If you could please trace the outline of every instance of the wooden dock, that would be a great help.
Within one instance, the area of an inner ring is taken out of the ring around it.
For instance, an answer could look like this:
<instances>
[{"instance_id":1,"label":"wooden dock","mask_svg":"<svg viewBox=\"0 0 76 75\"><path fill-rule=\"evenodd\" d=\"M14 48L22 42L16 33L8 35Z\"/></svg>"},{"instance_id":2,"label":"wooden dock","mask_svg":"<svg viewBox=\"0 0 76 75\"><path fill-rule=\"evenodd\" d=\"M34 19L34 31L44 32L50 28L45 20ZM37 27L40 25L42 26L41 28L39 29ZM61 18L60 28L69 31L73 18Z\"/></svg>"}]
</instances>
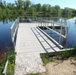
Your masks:
<instances>
[{"instance_id":1,"label":"wooden dock","mask_svg":"<svg viewBox=\"0 0 76 75\"><path fill-rule=\"evenodd\" d=\"M61 49L56 46L58 45L56 45L48 38L46 37L48 36L46 36L36 27L40 24L36 23L19 23L19 26L17 36L16 44L15 49L16 54L17 52L16 59L15 65L16 63L15 71L15 75L23 75L27 73L33 73L40 72L44 72L46 71L44 65L43 67L43 63L40 57L40 53L52 52L61 51Z\"/></svg>"},{"instance_id":2,"label":"wooden dock","mask_svg":"<svg viewBox=\"0 0 76 75\"><path fill-rule=\"evenodd\" d=\"M15 52L20 53L20 52L28 52L29 51L28 48L32 49L33 48L33 51L32 52L36 51L36 52L43 53L46 52L46 50L44 50L44 47L45 47L45 49L47 49L48 52L52 52L53 50L51 49L51 46L54 50L58 51L58 50L61 50L50 39L47 38L47 36L45 36L41 31L37 29L38 23L19 23L18 34L17 34L16 48L15 48ZM47 48L49 48L49 50ZM34 49L37 49L37 50ZM30 41L28 42L28 41ZM43 47L43 46L45 46ZM27 49L25 50L25 49ZM41 49L39 50L39 49ZM55 49L54 48L55 48ZM27 50L27 51L26 51Z\"/></svg>"}]
</instances>

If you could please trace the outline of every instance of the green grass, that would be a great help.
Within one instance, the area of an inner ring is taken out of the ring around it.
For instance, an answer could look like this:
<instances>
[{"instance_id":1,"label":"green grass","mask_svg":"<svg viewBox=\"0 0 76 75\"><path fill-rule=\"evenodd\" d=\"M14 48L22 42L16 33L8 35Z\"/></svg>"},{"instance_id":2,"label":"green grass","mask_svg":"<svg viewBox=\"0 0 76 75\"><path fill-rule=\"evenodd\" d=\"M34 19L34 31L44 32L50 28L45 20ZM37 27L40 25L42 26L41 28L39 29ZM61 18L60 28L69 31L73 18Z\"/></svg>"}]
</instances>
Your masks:
<instances>
[{"instance_id":1,"label":"green grass","mask_svg":"<svg viewBox=\"0 0 76 75\"><path fill-rule=\"evenodd\" d=\"M2 73L4 69L6 61L6 55L3 51L1 54L0 52L0 75L2 75Z\"/></svg>"},{"instance_id":2,"label":"green grass","mask_svg":"<svg viewBox=\"0 0 76 75\"><path fill-rule=\"evenodd\" d=\"M13 59L15 58L12 58L11 60L11 57L10 59L11 55L15 54L14 53L14 48L12 47L6 47L2 53L0 53L0 75L2 75L5 65L5 64L7 60L8 59L12 61L14 60L12 60Z\"/></svg>"},{"instance_id":3,"label":"green grass","mask_svg":"<svg viewBox=\"0 0 76 75\"><path fill-rule=\"evenodd\" d=\"M15 58L16 54L14 51L14 48L12 48L8 47L7 51L7 55L8 63L6 75L14 75L15 62Z\"/></svg>"},{"instance_id":4,"label":"green grass","mask_svg":"<svg viewBox=\"0 0 76 75\"><path fill-rule=\"evenodd\" d=\"M48 62L54 62L54 59L50 57L47 57L49 56L45 53L44 53L40 54L40 55L45 66Z\"/></svg>"},{"instance_id":5,"label":"green grass","mask_svg":"<svg viewBox=\"0 0 76 75\"><path fill-rule=\"evenodd\" d=\"M14 53L10 56L9 56L8 60L9 60L7 68L7 73L5 74L10 75L14 75L15 62L15 53Z\"/></svg>"},{"instance_id":6,"label":"green grass","mask_svg":"<svg viewBox=\"0 0 76 75\"><path fill-rule=\"evenodd\" d=\"M15 64L14 64L9 61L8 64L7 71L7 75L14 75L14 70Z\"/></svg>"},{"instance_id":7,"label":"green grass","mask_svg":"<svg viewBox=\"0 0 76 75\"><path fill-rule=\"evenodd\" d=\"M44 64L45 65L50 62L53 62L57 60L64 60L69 58L70 57L76 57L76 48L72 49L74 50L68 50L60 52L57 53L53 55L53 53L47 53L49 54L44 53L40 54L41 57Z\"/></svg>"},{"instance_id":8,"label":"green grass","mask_svg":"<svg viewBox=\"0 0 76 75\"><path fill-rule=\"evenodd\" d=\"M74 50L67 50L63 52L61 52L60 57L63 59L67 59L67 58L76 56L76 48L72 49Z\"/></svg>"},{"instance_id":9,"label":"green grass","mask_svg":"<svg viewBox=\"0 0 76 75\"><path fill-rule=\"evenodd\" d=\"M7 61L3 60L4 61L0 62L0 75L2 75L2 73L4 69L5 63Z\"/></svg>"}]
</instances>

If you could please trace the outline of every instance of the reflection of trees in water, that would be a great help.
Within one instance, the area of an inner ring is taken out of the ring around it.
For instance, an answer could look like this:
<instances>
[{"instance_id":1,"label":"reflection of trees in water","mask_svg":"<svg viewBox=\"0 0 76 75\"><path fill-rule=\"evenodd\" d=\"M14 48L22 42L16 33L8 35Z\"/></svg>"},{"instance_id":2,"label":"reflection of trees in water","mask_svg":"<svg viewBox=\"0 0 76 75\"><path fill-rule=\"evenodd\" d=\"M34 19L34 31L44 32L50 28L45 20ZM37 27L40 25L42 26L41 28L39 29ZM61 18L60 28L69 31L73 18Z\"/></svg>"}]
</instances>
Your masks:
<instances>
[{"instance_id":1,"label":"reflection of trees in water","mask_svg":"<svg viewBox=\"0 0 76 75\"><path fill-rule=\"evenodd\" d=\"M2 17L0 17L0 22L1 20L4 24L7 23L9 22L7 21L13 21L18 17L16 15L12 15L8 14L10 15L2 15Z\"/></svg>"},{"instance_id":2,"label":"reflection of trees in water","mask_svg":"<svg viewBox=\"0 0 76 75\"><path fill-rule=\"evenodd\" d=\"M76 30L76 21L75 19L74 26Z\"/></svg>"}]
</instances>

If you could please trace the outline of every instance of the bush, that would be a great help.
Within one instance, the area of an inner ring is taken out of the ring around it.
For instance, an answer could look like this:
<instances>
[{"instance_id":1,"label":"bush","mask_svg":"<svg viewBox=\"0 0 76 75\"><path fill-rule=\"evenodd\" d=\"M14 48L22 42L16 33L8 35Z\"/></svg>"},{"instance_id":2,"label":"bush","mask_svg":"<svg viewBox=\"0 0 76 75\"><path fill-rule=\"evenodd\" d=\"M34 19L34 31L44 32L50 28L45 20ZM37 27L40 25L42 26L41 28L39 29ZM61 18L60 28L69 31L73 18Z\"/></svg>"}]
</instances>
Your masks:
<instances>
[{"instance_id":1,"label":"bush","mask_svg":"<svg viewBox=\"0 0 76 75\"><path fill-rule=\"evenodd\" d=\"M75 48L71 50L67 50L61 53L61 57L64 59L74 56L76 56L76 48Z\"/></svg>"},{"instance_id":2,"label":"bush","mask_svg":"<svg viewBox=\"0 0 76 75\"><path fill-rule=\"evenodd\" d=\"M12 55L8 57L9 63L8 61L7 72L6 74L9 75L14 75L14 71L15 63L15 53L12 54Z\"/></svg>"},{"instance_id":3,"label":"bush","mask_svg":"<svg viewBox=\"0 0 76 75\"><path fill-rule=\"evenodd\" d=\"M15 54L12 54L12 55L8 57L8 60L12 63L10 64L15 63Z\"/></svg>"},{"instance_id":4,"label":"bush","mask_svg":"<svg viewBox=\"0 0 76 75\"><path fill-rule=\"evenodd\" d=\"M2 73L4 69L5 64L5 60L3 60L0 64L0 75L2 75Z\"/></svg>"},{"instance_id":5,"label":"bush","mask_svg":"<svg viewBox=\"0 0 76 75\"><path fill-rule=\"evenodd\" d=\"M14 75L14 70L15 64L11 64L10 60L8 63L7 72L6 74L9 75Z\"/></svg>"},{"instance_id":6,"label":"bush","mask_svg":"<svg viewBox=\"0 0 76 75\"><path fill-rule=\"evenodd\" d=\"M70 51L69 51L65 50L67 51L61 52L61 58L64 59L70 57Z\"/></svg>"},{"instance_id":7,"label":"bush","mask_svg":"<svg viewBox=\"0 0 76 75\"><path fill-rule=\"evenodd\" d=\"M40 55L45 66L48 62L54 62L54 59L46 54L47 53L41 53Z\"/></svg>"},{"instance_id":8,"label":"bush","mask_svg":"<svg viewBox=\"0 0 76 75\"><path fill-rule=\"evenodd\" d=\"M2 75L3 69L4 71L5 64L7 59L9 59L9 63L10 63L12 68L15 66L13 66L15 61L15 57L14 48L12 47L4 47L2 51L1 53L0 51L0 75ZM13 70L14 69L11 69L11 73ZM11 75L11 74L12 73L8 74ZM10 70L9 68L8 70ZM8 65L9 65L9 64L8 63Z\"/></svg>"},{"instance_id":9,"label":"bush","mask_svg":"<svg viewBox=\"0 0 76 75\"><path fill-rule=\"evenodd\" d=\"M6 60L6 54L4 52L0 52L0 75L2 75L2 71L3 72Z\"/></svg>"}]
</instances>

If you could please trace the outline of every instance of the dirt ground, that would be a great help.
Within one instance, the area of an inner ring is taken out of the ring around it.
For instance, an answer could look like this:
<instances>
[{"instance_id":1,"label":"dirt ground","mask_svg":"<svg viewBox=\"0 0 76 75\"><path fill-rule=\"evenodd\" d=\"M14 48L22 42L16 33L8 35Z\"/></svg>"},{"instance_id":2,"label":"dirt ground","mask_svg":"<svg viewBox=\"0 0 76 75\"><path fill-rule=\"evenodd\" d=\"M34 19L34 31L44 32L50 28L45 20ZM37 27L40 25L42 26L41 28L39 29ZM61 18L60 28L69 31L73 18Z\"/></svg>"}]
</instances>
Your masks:
<instances>
[{"instance_id":1,"label":"dirt ground","mask_svg":"<svg viewBox=\"0 0 76 75\"><path fill-rule=\"evenodd\" d=\"M45 68L46 66L46 75L76 75L76 60L75 60L72 58L70 58L70 59L62 61L60 60L54 61L56 62L51 62L47 64L46 64Z\"/></svg>"}]
</instances>

